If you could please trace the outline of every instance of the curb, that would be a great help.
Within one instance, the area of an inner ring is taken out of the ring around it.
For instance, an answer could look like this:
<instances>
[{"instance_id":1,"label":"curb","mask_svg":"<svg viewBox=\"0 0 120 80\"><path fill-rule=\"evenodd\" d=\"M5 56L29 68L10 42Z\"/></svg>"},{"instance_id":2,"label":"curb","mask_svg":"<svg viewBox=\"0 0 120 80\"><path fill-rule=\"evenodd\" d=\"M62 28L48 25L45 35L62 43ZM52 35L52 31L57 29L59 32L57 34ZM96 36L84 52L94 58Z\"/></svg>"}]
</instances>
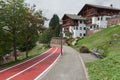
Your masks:
<instances>
[{"instance_id":1,"label":"curb","mask_svg":"<svg viewBox=\"0 0 120 80\"><path fill-rule=\"evenodd\" d=\"M87 80L89 80L89 78L87 70L83 60L80 54L78 54L82 64L84 71L85 75Z\"/></svg>"}]
</instances>

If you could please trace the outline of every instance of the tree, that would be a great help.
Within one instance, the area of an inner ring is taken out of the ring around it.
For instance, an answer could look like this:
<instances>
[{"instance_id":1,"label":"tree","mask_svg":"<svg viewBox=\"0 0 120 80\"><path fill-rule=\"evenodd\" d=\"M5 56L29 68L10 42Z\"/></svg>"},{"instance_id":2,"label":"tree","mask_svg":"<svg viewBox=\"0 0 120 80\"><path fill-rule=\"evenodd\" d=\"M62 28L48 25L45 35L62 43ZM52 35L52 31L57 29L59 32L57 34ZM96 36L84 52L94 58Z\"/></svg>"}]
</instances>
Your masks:
<instances>
[{"instance_id":1,"label":"tree","mask_svg":"<svg viewBox=\"0 0 120 80\"><path fill-rule=\"evenodd\" d=\"M39 31L40 33L43 26L45 18L45 17L42 16L42 11L36 11L35 13L35 7L33 6L32 8L27 10L24 14L24 24L23 25L24 27L20 30L19 35L19 42L20 40L19 45L19 50L26 51L26 59L28 56L28 52L31 48L35 46L36 42L37 41L39 36L38 35Z\"/></svg>"},{"instance_id":2,"label":"tree","mask_svg":"<svg viewBox=\"0 0 120 80\"><path fill-rule=\"evenodd\" d=\"M53 35L52 29L48 29L44 31L43 34L40 35L39 40L40 43L47 44L49 45L52 37Z\"/></svg>"},{"instance_id":3,"label":"tree","mask_svg":"<svg viewBox=\"0 0 120 80\"><path fill-rule=\"evenodd\" d=\"M60 37L60 27L62 26L58 25L57 25L54 32L55 36L56 37Z\"/></svg>"},{"instance_id":4,"label":"tree","mask_svg":"<svg viewBox=\"0 0 120 80\"><path fill-rule=\"evenodd\" d=\"M50 21L49 26L51 28L54 30L56 27L57 26L59 25L59 17L55 14L54 14Z\"/></svg>"},{"instance_id":5,"label":"tree","mask_svg":"<svg viewBox=\"0 0 120 80\"><path fill-rule=\"evenodd\" d=\"M0 15L1 15L1 19L2 19L1 25L3 25L3 27L7 27L7 30L5 31L9 31L10 35L11 34L13 46L13 51L15 58L16 61L17 59L17 53L16 52L17 42L16 38L17 40L17 35L19 31L22 27L22 25L24 22L23 23L24 17L23 18L24 14L24 13L26 10L24 6L24 0L2 0L4 1L0 0L4 3L4 5L1 10L1 14Z\"/></svg>"},{"instance_id":6,"label":"tree","mask_svg":"<svg viewBox=\"0 0 120 80\"><path fill-rule=\"evenodd\" d=\"M59 37L60 35L60 30L59 17L55 14L54 14L50 21L49 25L49 29L46 29L41 35L40 33L40 37L39 42L42 43L50 45L51 38L54 37Z\"/></svg>"},{"instance_id":7,"label":"tree","mask_svg":"<svg viewBox=\"0 0 120 80\"><path fill-rule=\"evenodd\" d=\"M70 38L72 37L72 33L70 32L66 32L65 35Z\"/></svg>"},{"instance_id":8,"label":"tree","mask_svg":"<svg viewBox=\"0 0 120 80\"><path fill-rule=\"evenodd\" d=\"M40 30L44 31L43 30L42 27L44 23L44 21L46 18L42 16L42 11L35 11L35 5L32 6L34 7L29 8L25 5L24 4L24 0L1 0L0 3L0 25L3 30L4 27L5 32L10 34L10 36L12 40L13 48L12 47L15 58L16 61L17 59L17 51L16 53L17 47L20 48L24 48L26 51L26 57L28 57L28 51L30 48L30 47L35 45L35 43L38 39L38 32L42 32Z\"/></svg>"},{"instance_id":9,"label":"tree","mask_svg":"<svg viewBox=\"0 0 120 80\"><path fill-rule=\"evenodd\" d=\"M4 55L9 53L11 50L12 46L11 41L10 34L4 31L3 28L0 27L0 60L3 61L1 60Z\"/></svg>"}]
</instances>

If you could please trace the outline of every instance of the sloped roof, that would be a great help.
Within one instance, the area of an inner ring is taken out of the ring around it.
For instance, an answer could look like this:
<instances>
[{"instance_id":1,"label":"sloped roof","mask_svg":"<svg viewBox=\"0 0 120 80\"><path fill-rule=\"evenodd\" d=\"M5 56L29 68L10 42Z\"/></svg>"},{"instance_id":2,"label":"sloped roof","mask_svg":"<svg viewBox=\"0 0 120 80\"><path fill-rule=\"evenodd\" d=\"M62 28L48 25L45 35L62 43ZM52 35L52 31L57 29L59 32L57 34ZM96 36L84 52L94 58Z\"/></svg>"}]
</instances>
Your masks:
<instances>
[{"instance_id":1,"label":"sloped roof","mask_svg":"<svg viewBox=\"0 0 120 80\"><path fill-rule=\"evenodd\" d=\"M66 14L63 16L62 20L64 17L65 16L66 16L74 20L86 20L86 19L82 17L75 14Z\"/></svg>"},{"instance_id":2,"label":"sloped roof","mask_svg":"<svg viewBox=\"0 0 120 80\"><path fill-rule=\"evenodd\" d=\"M108 9L115 10L120 10L120 9L112 7L104 6L98 5L88 4L84 4L86 5L98 8Z\"/></svg>"}]
</instances>

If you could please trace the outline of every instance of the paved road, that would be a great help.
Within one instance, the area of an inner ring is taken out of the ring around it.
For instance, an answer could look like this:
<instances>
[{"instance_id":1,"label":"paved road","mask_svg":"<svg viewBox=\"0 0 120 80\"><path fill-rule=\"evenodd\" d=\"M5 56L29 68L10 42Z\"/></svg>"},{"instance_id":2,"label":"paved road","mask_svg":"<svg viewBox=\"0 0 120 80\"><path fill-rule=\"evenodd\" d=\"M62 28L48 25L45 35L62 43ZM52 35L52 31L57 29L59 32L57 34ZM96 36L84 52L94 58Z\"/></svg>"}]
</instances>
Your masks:
<instances>
[{"instance_id":1,"label":"paved road","mask_svg":"<svg viewBox=\"0 0 120 80\"><path fill-rule=\"evenodd\" d=\"M0 80L33 80L38 76L39 76L53 63L60 54L60 48L58 47L53 47L53 48L49 50L49 51L44 54L30 60L16 66L10 68L3 71L0 71Z\"/></svg>"},{"instance_id":2,"label":"paved road","mask_svg":"<svg viewBox=\"0 0 120 80\"><path fill-rule=\"evenodd\" d=\"M81 60L79 56L79 53L73 49L67 46L64 46L63 49L63 56L61 57L60 58L54 66L47 74L42 77L42 79L39 78L38 80L87 80L85 76L84 68L83 68Z\"/></svg>"},{"instance_id":3,"label":"paved road","mask_svg":"<svg viewBox=\"0 0 120 80\"><path fill-rule=\"evenodd\" d=\"M80 54L82 58L85 63L88 62L92 62L98 60L100 58L98 58L94 55L90 53L82 53Z\"/></svg>"}]
</instances>

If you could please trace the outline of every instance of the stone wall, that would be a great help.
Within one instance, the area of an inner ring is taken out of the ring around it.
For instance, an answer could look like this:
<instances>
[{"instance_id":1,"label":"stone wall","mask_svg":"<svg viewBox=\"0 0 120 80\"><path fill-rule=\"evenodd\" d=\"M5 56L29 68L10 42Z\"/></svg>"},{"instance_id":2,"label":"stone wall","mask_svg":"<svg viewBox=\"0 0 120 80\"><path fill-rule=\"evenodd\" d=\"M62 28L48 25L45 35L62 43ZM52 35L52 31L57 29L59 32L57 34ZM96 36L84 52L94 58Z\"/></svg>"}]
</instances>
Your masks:
<instances>
[{"instance_id":1,"label":"stone wall","mask_svg":"<svg viewBox=\"0 0 120 80\"><path fill-rule=\"evenodd\" d=\"M54 37L51 39L50 46L57 45L61 45L61 38L59 37ZM66 45L65 40L66 39L62 39L62 44L65 45Z\"/></svg>"},{"instance_id":2,"label":"stone wall","mask_svg":"<svg viewBox=\"0 0 120 80\"><path fill-rule=\"evenodd\" d=\"M120 17L115 17L117 18L112 18L108 20L108 27L112 25L115 25L120 23Z\"/></svg>"},{"instance_id":3,"label":"stone wall","mask_svg":"<svg viewBox=\"0 0 120 80\"><path fill-rule=\"evenodd\" d=\"M86 30L86 36L89 36L93 34L94 32L94 30Z\"/></svg>"}]
</instances>

